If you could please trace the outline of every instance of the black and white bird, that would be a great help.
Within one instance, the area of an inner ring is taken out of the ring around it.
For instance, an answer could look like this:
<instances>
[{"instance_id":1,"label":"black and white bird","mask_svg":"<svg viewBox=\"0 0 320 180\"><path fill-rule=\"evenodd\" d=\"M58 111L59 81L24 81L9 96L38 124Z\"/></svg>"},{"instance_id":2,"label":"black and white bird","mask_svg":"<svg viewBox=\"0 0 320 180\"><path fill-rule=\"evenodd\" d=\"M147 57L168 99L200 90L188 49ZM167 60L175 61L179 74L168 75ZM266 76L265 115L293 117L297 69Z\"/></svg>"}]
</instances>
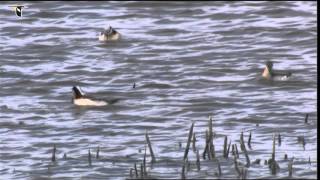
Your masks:
<instances>
[{"instance_id":1,"label":"black and white bird","mask_svg":"<svg viewBox=\"0 0 320 180\"><path fill-rule=\"evenodd\" d=\"M281 70L283 71L277 70L277 71L273 69L273 62L269 61L265 63L267 64L266 65L262 73L262 77L265 79L270 80L286 80L293 74L289 71L285 71Z\"/></svg>"},{"instance_id":2,"label":"black and white bird","mask_svg":"<svg viewBox=\"0 0 320 180\"><path fill-rule=\"evenodd\" d=\"M77 86L73 86L72 91L73 89L73 102L75 105L82 106L104 106L115 103L115 102L119 100L116 99L112 100L109 101L105 100L99 100L89 97L83 93L79 87Z\"/></svg>"},{"instance_id":3,"label":"black and white bird","mask_svg":"<svg viewBox=\"0 0 320 180\"><path fill-rule=\"evenodd\" d=\"M120 34L119 32L118 32L110 26L109 27L109 28L102 31L100 34L98 40L99 38L99 41L107 42L108 41L115 41L119 40L121 35Z\"/></svg>"}]
</instances>

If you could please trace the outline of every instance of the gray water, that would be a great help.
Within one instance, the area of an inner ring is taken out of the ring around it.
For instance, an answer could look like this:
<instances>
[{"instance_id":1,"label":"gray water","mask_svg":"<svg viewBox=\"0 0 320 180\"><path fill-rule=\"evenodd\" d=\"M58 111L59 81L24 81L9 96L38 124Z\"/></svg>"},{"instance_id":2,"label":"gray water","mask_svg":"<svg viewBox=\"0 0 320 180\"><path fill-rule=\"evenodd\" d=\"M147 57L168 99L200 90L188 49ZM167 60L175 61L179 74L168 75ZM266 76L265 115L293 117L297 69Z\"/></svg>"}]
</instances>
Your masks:
<instances>
[{"instance_id":1,"label":"gray water","mask_svg":"<svg viewBox=\"0 0 320 180\"><path fill-rule=\"evenodd\" d=\"M261 159L261 163L249 166L247 178L288 178L288 160L284 160L284 155L293 160L293 178L316 178L317 172L317 60L317 19L316 2L81 2L18 2L28 7L23 10L23 17L18 18L8 6L18 3L1 1L0 13L0 179L109 179L119 179L130 178L130 170L137 162L139 170L144 154L146 129L148 132L157 161L151 167L149 150L147 150L147 167L149 178L180 178L188 133L191 123L195 122L194 131L197 139L196 146L202 155L205 143L205 137L209 116L213 116L214 143L217 157L220 161L222 173L221 178L237 178L232 154L228 160L222 157L224 136L227 135L232 144L238 144L241 162L245 164L246 160L239 147L239 136L243 130L245 142L252 131L252 149L248 149L250 160ZM76 84L87 94L103 99L120 98L119 102L111 106L79 108L73 105L71 88ZM191 149L189 153L190 170L186 174L186 178L217 178L218 167L216 161L201 159L201 171L195 167L196 154ZM260 79L264 65L267 60L273 61L275 69L292 71L293 75L288 81L271 82ZM263 163L271 157L273 134L282 136L281 146L276 143L276 157L281 169L273 176L268 166ZM110 25L123 35L120 42L103 43L98 41L99 32ZM94 158L98 145L100 149L100 159L92 158L92 166L88 166L88 149ZM53 143L57 148L57 162L51 162ZM306 139L305 148L297 139L302 136ZM305 113L309 113L309 123L304 123ZM65 152L68 159L62 158ZM131 88L135 81L136 88Z\"/></svg>"}]
</instances>

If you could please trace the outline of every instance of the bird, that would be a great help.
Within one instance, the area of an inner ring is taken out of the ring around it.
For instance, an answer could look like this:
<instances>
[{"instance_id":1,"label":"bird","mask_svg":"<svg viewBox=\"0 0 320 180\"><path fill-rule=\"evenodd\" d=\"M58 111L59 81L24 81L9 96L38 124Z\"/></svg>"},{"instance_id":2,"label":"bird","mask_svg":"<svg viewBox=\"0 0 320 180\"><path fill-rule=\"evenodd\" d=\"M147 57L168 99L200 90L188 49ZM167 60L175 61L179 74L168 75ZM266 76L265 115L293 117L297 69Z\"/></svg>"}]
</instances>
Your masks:
<instances>
[{"instance_id":1,"label":"bird","mask_svg":"<svg viewBox=\"0 0 320 180\"><path fill-rule=\"evenodd\" d=\"M121 35L120 34L119 32L118 32L110 26L109 27L109 28L102 31L100 34L98 40L99 38L99 41L107 42L108 41L115 41L119 40Z\"/></svg>"},{"instance_id":2,"label":"bird","mask_svg":"<svg viewBox=\"0 0 320 180\"><path fill-rule=\"evenodd\" d=\"M25 8L26 8L26 6L20 5L15 5L11 6L8 6L13 8L13 11L15 11L15 13L18 17L22 17L22 9Z\"/></svg>"},{"instance_id":3,"label":"bird","mask_svg":"<svg viewBox=\"0 0 320 180\"><path fill-rule=\"evenodd\" d=\"M104 100L98 100L90 97L86 95L81 91L80 87L76 86L73 86L72 91L73 89L73 104L77 105L78 106L105 106L111 104L112 104L118 101L118 99L108 100L110 101Z\"/></svg>"},{"instance_id":4,"label":"bird","mask_svg":"<svg viewBox=\"0 0 320 180\"><path fill-rule=\"evenodd\" d=\"M277 70L277 71L273 69L273 62L271 61L267 61L264 69L262 73L262 77L265 79L270 80L286 80L293 74L289 71L281 71Z\"/></svg>"}]
</instances>

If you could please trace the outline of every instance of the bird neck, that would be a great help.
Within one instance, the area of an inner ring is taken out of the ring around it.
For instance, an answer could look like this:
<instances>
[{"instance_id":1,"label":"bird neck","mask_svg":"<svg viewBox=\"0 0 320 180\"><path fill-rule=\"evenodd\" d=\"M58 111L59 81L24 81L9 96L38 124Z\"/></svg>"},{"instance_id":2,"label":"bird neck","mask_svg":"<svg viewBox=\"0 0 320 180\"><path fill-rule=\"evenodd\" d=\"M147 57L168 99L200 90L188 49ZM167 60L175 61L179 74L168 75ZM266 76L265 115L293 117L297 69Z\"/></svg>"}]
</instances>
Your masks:
<instances>
[{"instance_id":1,"label":"bird neck","mask_svg":"<svg viewBox=\"0 0 320 180\"><path fill-rule=\"evenodd\" d=\"M262 76L268 79L271 77L271 72L269 68L267 67L265 67L264 72L263 70Z\"/></svg>"}]
</instances>

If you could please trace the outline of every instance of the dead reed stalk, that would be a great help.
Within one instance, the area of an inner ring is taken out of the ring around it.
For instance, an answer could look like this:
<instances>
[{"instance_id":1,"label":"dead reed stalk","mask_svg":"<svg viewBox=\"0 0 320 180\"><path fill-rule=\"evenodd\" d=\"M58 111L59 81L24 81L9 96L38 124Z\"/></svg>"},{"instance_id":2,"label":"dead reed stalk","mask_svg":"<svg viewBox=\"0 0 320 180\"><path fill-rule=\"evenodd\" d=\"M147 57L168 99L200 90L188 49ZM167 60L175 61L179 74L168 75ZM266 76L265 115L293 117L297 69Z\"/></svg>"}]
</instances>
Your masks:
<instances>
[{"instance_id":1,"label":"dead reed stalk","mask_svg":"<svg viewBox=\"0 0 320 180\"><path fill-rule=\"evenodd\" d=\"M187 158L189 150L191 140L193 132L194 122L192 122L192 124L190 128L188 139L185 151L184 156L184 160Z\"/></svg>"},{"instance_id":2,"label":"dead reed stalk","mask_svg":"<svg viewBox=\"0 0 320 180\"><path fill-rule=\"evenodd\" d=\"M151 161L152 163L157 161L156 160L154 153L153 152L153 150L151 144L151 142L149 138L147 130L146 129L145 137L149 148L152 159Z\"/></svg>"}]
</instances>

